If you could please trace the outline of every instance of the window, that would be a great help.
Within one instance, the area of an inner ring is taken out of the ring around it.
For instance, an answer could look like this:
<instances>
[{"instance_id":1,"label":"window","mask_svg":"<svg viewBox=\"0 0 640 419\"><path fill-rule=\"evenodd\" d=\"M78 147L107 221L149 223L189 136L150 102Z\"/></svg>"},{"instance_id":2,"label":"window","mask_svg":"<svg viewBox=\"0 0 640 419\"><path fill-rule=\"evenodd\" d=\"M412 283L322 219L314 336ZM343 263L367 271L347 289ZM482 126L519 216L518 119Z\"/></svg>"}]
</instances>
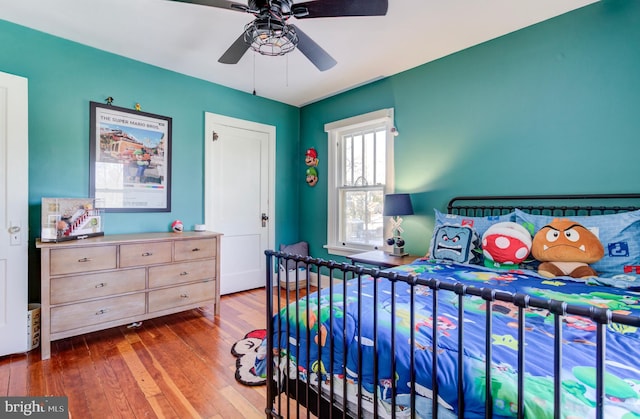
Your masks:
<instances>
[{"instance_id":1,"label":"window","mask_svg":"<svg viewBox=\"0 0 640 419\"><path fill-rule=\"evenodd\" d=\"M326 246L330 253L347 256L352 253L375 249L383 247L385 234L385 223L382 215L384 194L393 190L393 109L385 109L324 125L329 139L328 173L328 241Z\"/></svg>"}]
</instances>

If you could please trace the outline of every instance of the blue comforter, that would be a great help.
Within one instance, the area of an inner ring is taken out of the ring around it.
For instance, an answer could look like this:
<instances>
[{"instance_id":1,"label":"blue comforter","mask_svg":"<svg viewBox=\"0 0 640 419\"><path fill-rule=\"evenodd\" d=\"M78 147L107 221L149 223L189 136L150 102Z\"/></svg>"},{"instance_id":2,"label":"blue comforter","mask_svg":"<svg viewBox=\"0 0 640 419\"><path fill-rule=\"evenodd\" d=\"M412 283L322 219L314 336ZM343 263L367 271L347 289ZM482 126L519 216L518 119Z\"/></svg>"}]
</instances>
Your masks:
<instances>
[{"instance_id":1,"label":"blue comforter","mask_svg":"<svg viewBox=\"0 0 640 419\"><path fill-rule=\"evenodd\" d=\"M341 284L333 288L333 310L330 314L328 288L300 300L297 313L293 305L283 309L274 318L274 330L285 330L288 321L292 336L275 337L282 354L295 362L300 376L307 379L314 374L326 383L332 378L345 379L350 383L359 383L369 393L376 392L381 399L390 401L390 381L395 378L397 404L407 403L410 390L410 326L415 328L415 386L420 406L428 406L432 388L433 312L433 291L424 285L415 288L414 325L410 324L410 303L409 284L395 282L395 316L391 315L391 282L383 278L377 280L377 301L374 301L374 279L363 276L359 292L357 279L348 281L345 293ZM563 301L576 305L603 307L622 314L640 315L640 293L602 285L595 286L565 278L547 280L530 271L492 271L476 265L445 264L433 261L418 260L413 263L393 269L444 282L457 282L476 287L488 287L507 292ZM575 316L563 316L562 399L563 417L587 418L595 416L595 323L588 319ZM640 333L635 326L609 325L606 335L605 418L640 418ZM554 316L542 309L526 309L525 413L528 418L553 417L553 354ZM517 397L517 307L496 300L493 304L492 355L491 359L493 411L495 417L515 416ZM480 297L466 296L464 304L464 371L465 417L484 417L485 395L485 325L486 301ZM458 295L447 291L439 291L436 326L438 358L437 375L441 405L457 414ZM374 337L379 358L378 381L374 383L373 365ZM391 321L395 322L395 354L391 352ZM390 356L396 359L396 376L392 378ZM378 326L375 336L373 328L374 309ZM358 368L359 346L361 351L363 369ZM335 348L332 365L329 356L330 348ZM310 330L311 342L306 342L306 329ZM346 341L347 355L341 354ZM430 413L417 411L424 418ZM362 304L359 314L358 299Z\"/></svg>"}]
</instances>

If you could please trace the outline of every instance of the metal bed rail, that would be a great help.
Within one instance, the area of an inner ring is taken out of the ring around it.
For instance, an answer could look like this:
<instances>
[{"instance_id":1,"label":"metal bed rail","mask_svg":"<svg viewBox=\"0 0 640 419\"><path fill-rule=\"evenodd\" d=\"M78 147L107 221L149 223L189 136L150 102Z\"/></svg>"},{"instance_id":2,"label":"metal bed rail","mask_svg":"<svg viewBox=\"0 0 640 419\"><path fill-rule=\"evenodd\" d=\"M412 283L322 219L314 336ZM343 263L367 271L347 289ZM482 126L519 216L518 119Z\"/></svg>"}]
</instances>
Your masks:
<instances>
[{"instance_id":1,"label":"metal bed rail","mask_svg":"<svg viewBox=\"0 0 640 419\"><path fill-rule=\"evenodd\" d=\"M460 196L452 198L447 205L447 213L465 216L485 216L506 214L518 208L526 213L564 216L577 215L596 215L631 211L640 209L640 193L620 193L618 194L577 194L555 195L471 196Z\"/></svg>"}]
</instances>

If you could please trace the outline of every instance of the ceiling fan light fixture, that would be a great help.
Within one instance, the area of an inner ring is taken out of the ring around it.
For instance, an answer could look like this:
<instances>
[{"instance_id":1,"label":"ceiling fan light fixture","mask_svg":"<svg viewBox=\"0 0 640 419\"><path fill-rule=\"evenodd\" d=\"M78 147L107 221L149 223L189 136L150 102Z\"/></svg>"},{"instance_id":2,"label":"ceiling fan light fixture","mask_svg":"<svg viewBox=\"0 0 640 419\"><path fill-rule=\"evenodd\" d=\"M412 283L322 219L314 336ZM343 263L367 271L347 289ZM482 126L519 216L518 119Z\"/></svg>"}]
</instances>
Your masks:
<instances>
[{"instance_id":1,"label":"ceiling fan light fixture","mask_svg":"<svg viewBox=\"0 0 640 419\"><path fill-rule=\"evenodd\" d=\"M288 25L282 20L273 16L267 16L255 20L246 25L244 31L244 41L255 51L262 55L273 56L278 56L283 55L295 49L298 43L298 38L294 28Z\"/></svg>"}]
</instances>

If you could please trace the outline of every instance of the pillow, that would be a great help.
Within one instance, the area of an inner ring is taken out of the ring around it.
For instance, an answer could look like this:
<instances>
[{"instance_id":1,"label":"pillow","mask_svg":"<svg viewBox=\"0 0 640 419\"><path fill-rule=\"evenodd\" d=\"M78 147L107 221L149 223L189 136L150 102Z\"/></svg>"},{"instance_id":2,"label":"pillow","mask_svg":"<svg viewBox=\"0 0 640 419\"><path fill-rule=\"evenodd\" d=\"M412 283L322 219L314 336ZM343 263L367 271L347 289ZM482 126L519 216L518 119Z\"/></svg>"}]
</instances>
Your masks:
<instances>
[{"instance_id":1,"label":"pillow","mask_svg":"<svg viewBox=\"0 0 640 419\"><path fill-rule=\"evenodd\" d=\"M561 217L549 215L532 215L516 209L516 222L524 226L534 235L543 227L548 224L555 218L567 218L579 223L591 231L598 237L604 248L604 258L590 265L594 269L600 274L618 274L627 273L636 266L640 265L640 210L621 213L587 216L567 216Z\"/></svg>"},{"instance_id":2,"label":"pillow","mask_svg":"<svg viewBox=\"0 0 640 419\"><path fill-rule=\"evenodd\" d=\"M436 228L444 224L454 224L471 227L480 238L490 226L496 223L501 222L515 221L515 212L511 212L506 214L477 217L453 214L446 214L434 209L435 213L435 228Z\"/></svg>"},{"instance_id":3,"label":"pillow","mask_svg":"<svg viewBox=\"0 0 640 419\"><path fill-rule=\"evenodd\" d=\"M474 261L475 255L474 251L479 242L477 234L471 227L454 224L444 224L435 228L430 247L429 252L431 258L439 260L447 260L462 263L469 263Z\"/></svg>"},{"instance_id":4,"label":"pillow","mask_svg":"<svg viewBox=\"0 0 640 419\"><path fill-rule=\"evenodd\" d=\"M289 245L280 245L280 251L286 253L302 256L309 256L308 249L308 242L302 241L297 243ZM292 270L296 269L296 261L292 260L287 260L287 270ZM304 267L306 263L298 261L297 264L298 267ZM284 260L281 260L280 264L283 265Z\"/></svg>"}]
</instances>

